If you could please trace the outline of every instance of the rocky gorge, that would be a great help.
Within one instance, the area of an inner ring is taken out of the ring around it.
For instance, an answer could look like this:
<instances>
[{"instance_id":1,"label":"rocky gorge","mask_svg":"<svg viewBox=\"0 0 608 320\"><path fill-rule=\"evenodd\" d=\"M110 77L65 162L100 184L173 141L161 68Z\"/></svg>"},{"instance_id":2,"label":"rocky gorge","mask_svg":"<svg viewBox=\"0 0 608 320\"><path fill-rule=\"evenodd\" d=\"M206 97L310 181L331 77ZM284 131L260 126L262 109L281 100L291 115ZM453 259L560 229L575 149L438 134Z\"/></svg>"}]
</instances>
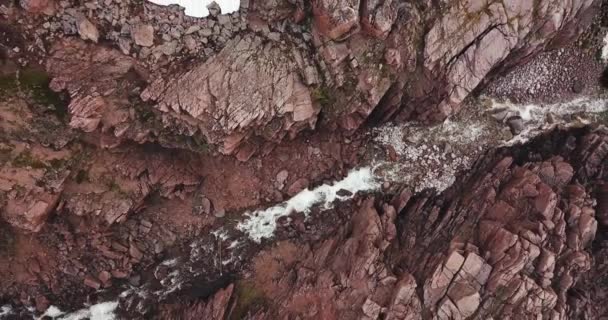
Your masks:
<instances>
[{"instance_id":1,"label":"rocky gorge","mask_svg":"<svg viewBox=\"0 0 608 320\"><path fill-rule=\"evenodd\" d=\"M223 13L220 3L209 4L204 17L192 17L179 5L160 6L143 0L0 0L0 319L604 319L607 315L608 138L607 61L603 59L608 31L608 2L597 0L240 0L238 11Z\"/></svg>"}]
</instances>

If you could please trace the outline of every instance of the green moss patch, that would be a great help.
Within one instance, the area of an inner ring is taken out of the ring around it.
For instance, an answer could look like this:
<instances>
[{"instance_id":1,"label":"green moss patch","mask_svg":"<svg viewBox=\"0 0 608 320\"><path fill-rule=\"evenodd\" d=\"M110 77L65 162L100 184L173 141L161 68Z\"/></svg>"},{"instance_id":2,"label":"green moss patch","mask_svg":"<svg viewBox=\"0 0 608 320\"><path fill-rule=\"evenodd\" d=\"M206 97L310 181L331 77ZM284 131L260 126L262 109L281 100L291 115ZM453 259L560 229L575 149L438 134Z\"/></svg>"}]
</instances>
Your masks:
<instances>
[{"instance_id":1,"label":"green moss patch","mask_svg":"<svg viewBox=\"0 0 608 320\"><path fill-rule=\"evenodd\" d=\"M90 181L89 175L87 171L81 169L81 170L78 171L75 177L75 180L77 184L79 184Z\"/></svg>"},{"instance_id":2,"label":"green moss patch","mask_svg":"<svg viewBox=\"0 0 608 320\"><path fill-rule=\"evenodd\" d=\"M14 234L11 228L4 222L0 221L0 257L5 257L12 254L14 250L15 238Z\"/></svg>"},{"instance_id":3,"label":"green moss patch","mask_svg":"<svg viewBox=\"0 0 608 320\"><path fill-rule=\"evenodd\" d=\"M335 101L333 97L330 93L330 92L329 88L325 87L315 87L311 92L311 97L315 102L319 103L322 107L328 106L334 104Z\"/></svg>"},{"instance_id":4,"label":"green moss patch","mask_svg":"<svg viewBox=\"0 0 608 320\"><path fill-rule=\"evenodd\" d=\"M246 318L246 316L255 313L255 311L263 309L268 305L267 298L264 294L261 289L257 288L253 283L249 281L242 280L235 283L235 291L234 296L236 299L236 304L230 316L230 320L237 320Z\"/></svg>"},{"instance_id":5,"label":"green moss patch","mask_svg":"<svg viewBox=\"0 0 608 320\"><path fill-rule=\"evenodd\" d=\"M54 114L60 119L65 119L67 115L67 102L63 99L62 95L51 90L49 86L51 80L49 76L44 70L33 68L24 69L17 73L12 75L0 76L0 99L14 95L19 92L25 92L31 99L32 104L42 112L50 112Z\"/></svg>"},{"instance_id":6,"label":"green moss patch","mask_svg":"<svg viewBox=\"0 0 608 320\"><path fill-rule=\"evenodd\" d=\"M20 168L29 167L39 169L47 168L47 164L33 156L29 150L24 150L12 160L12 166Z\"/></svg>"}]
</instances>

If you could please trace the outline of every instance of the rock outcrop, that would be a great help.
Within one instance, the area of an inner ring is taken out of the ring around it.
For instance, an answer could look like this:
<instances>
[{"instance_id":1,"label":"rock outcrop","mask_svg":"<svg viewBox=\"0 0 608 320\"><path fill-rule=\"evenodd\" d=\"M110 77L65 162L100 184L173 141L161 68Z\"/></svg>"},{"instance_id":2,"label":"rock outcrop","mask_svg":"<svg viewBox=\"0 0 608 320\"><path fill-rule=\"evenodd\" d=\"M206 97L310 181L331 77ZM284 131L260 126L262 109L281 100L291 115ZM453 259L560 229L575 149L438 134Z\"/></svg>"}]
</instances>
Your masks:
<instances>
[{"instance_id":1,"label":"rock outcrop","mask_svg":"<svg viewBox=\"0 0 608 320\"><path fill-rule=\"evenodd\" d=\"M116 50L67 41L55 46L53 60L48 63L49 71L57 77L52 88L68 90L72 96L72 126L89 131L99 127L120 140L159 141L166 146L198 149L207 144L225 154L235 154L240 160L247 160L265 144L278 142L285 137L293 137L304 129L315 128L321 113L324 127L334 128L336 124L347 130L355 130L367 121L416 120L433 121L442 120L458 111L461 104L470 94L504 71L521 64L546 49L560 47L573 41L588 24L599 1L590 0L529 2L513 0L498 2L460 0L441 5L425 1L404 4L397 1L321 0L310 3L279 1L255 1L248 9L251 24L247 30L226 40L225 45L206 59L185 70L174 62L172 68L159 73ZM149 47L154 44L155 26L140 23L126 29L138 46ZM129 86L124 78L141 78L139 86ZM173 42L165 42L160 50L177 49ZM310 31L305 31L307 14L311 19ZM95 32L88 32L87 39L96 40ZM200 27L192 26L189 32L199 32ZM146 122L136 121L145 113ZM220 25L231 22L221 17ZM107 70L101 67L108 64L115 66Z\"/></svg>"},{"instance_id":2,"label":"rock outcrop","mask_svg":"<svg viewBox=\"0 0 608 320\"><path fill-rule=\"evenodd\" d=\"M537 2L510 0L501 2L473 1L455 1L433 26L425 37L424 60L424 68L446 80L441 89L445 94L437 106L444 117L453 113L464 99L494 70L522 63L525 58L538 53L551 45L559 45L573 40L590 20L593 13L593 0L569 1L545 1Z\"/></svg>"},{"instance_id":3,"label":"rock outcrop","mask_svg":"<svg viewBox=\"0 0 608 320\"><path fill-rule=\"evenodd\" d=\"M242 38L236 38L219 54L184 74L174 75L174 80L168 81L160 80L151 84L142 94L143 101L157 101L156 108L180 118L198 127L210 143L221 145L221 151L226 154L234 153L242 140L251 136L260 136L269 141L280 141L283 136L290 132L294 134L305 128L314 127L318 110L313 104L310 90L303 82L298 72L299 65L304 66L303 58L296 48L289 48L256 36L246 36ZM244 146L238 152L250 153L250 146Z\"/></svg>"},{"instance_id":4,"label":"rock outcrop","mask_svg":"<svg viewBox=\"0 0 608 320\"><path fill-rule=\"evenodd\" d=\"M498 152L485 158L462 184L439 196L424 194L413 195L406 189L389 201L368 198L362 202L348 223L339 227L325 239L313 244L306 244L293 240L282 241L254 257L251 277L236 283L234 290L253 290L260 303L239 314L261 319L289 317L304 319L424 319L465 319L512 318L525 319L543 317L566 319L576 314L595 315L601 307L592 305L593 297L584 298L572 291L581 277L594 268L603 269L604 264L593 267L591 245L598 231L597 217L604 206L594 207L596 182L605 180L608 134L591 132L579 137L562 133L555 133L519 151ZM222 308L222 312L232 312L243 308L237 294L232 303ZM182 314L204 314L185 307ZM545 146L541 154L534 154L540 145ZM207 303L215 304L217 297Z\"/></svg>"},{"instance_id":5,"label":"rock outcrop","mask_svg":"<svg viewBox=\"0 0 608 320\"><path fill-rule=\"evenodd\" d=\"M88 1L22 0L0 2L0 318L43 318L76 310L102 302L119 319L601 319L607 313L608 253L608 130L588 123L606 123L604 97L591 90L602 66L596 61L547 93L566 88L587 98L544 108L497 103L486 113L484 101L467 100L492 79L550 49L563 47L576 40L576 45L542 54L543 62L564 55L543 77L559 74L551 83L559 82L582 63L560 68L577 53L590 58L600 42L581 44L605 30L596 26L580 38L600 0L536 1L510 0L399 1L393 0L243 0L239 11L223 16L216 4L206 18L186 17L180 6L159 6L143 1ZM535 75L536 66L504 83ZM551 129L558 129L521 145L513 144ZM427 123L452 117L441 125L426 128ZM466 102L468 114L455 115ZM382 123L419 120L417 124Z\"/></svg>"}]
</instances>

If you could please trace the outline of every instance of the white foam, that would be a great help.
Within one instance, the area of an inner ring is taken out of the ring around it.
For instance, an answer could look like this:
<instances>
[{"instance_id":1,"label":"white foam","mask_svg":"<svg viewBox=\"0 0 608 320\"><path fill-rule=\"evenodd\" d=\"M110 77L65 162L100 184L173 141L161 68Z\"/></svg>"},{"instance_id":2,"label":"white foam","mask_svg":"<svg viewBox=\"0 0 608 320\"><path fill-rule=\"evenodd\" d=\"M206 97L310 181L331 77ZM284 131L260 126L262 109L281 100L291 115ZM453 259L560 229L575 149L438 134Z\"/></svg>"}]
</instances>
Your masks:
<instances>
[{"instance_id":1,"label":"white foam","mask_svg":"<svg viewBox=\"0 0 608 320\"><path fill-rule=\"evenodd\" d=\"M171 5L175 4L185 8L185 12L186 15L199 18L208 16L209 12L207 6L215 1L213 0L147 0L155 4L164 6ZM235 12L239 10L240 4L240 0L215 0L216 3L220 6L222 14L226 14Z\"/></svg>"},{"instance_id":2,"label":"white foam","mask_svg":"<svg viewBox=\"0 0 608 320\"><path fill-rule=\"evenodd\" d=\"M41 319L46 316L53 319L62 320L82 320L86 319L93 320L115 320L116 318L114 312L118 306L118 302L105 302L93 305L88 308L83 309L67 314L63 312L58 308L54 306L50 306L38 319Z\"/></svg>"},{"instance_id":3,"label":"white foam","mask_svg":"<svg viewBox=\"0 0 608 320\"><path fill-rule=\"evenodd\" d=\"M608 111L608 100L594 98L584 97L565 102L543 105L529 104L525 105L515 104L508 102L503 103L492 101L492 109L499 110L504 110L508 112L509 116L514 115L519 115L526 123L525 129L503 145L507 146L525 142L554 126L558 124L570 126L574 123L569 123L562 119L563 116L582 114L596 114ZM547 123L547 115L555 116L552 124Z\"/></svg>"},{"instance_id":4,"label":"white foam","mask_svg":"<svg viewBox=\"0 0 608 320\"><path fill-rule=\"evenodd\" d=\"M55 319L60 316L64 315L65 313L63 312L58 308L54 306L50 306L38 319L42 319L46 317L51 317L49 318Z\"/></svg>"},{"instance_id":5,"label":"white foam","mask_svg":"<svg viewBox=\"0 0 608 320\"><path fill-rule=\"evenodd\" d=\"M601 51L601 58L605 63L608 62L608 33L607 33L603 40L604 44Z\"/></svg>"},{"instance_id":6,"label":"white foam","mask_svg":"<svg viewBox=\"0 0 608 320\"><path fill-rule=\"evenodd\" d=\"M5 305L0 307L0 319L4 317L12 314L13 312L12 307L8 305Z\"/></svg>"},{"instance_id":7,"label":"white foam","mask_svg":"<svg viewBox=\"0 0 608 320\"><path fill-rule=\"evenodd\" d=\"M171 267L176 266L178 262L177 258L173 258L173 259L166 260L161 263L161 265Z\"/></svg>"},{"instance_id":8,"label":"white foam","mask_svg":"<svg viewBox=\"0 0 608 320\"><path fill-rule=\"evenodd\" d=\"M276 222L278 218L289 215L293 212L301 212L307 215L313 206L321 204L321 210L330 209L334 200L344 201L354 196L357 192L364 191L369 191L377 189L380 185L375 179L370 167L366 167L360 169L351 171L344 179L331 185L322 185L312 190L306 189L297 194L287 201L264 210L259 210L252 212L245 213L247 219L237 225L237 229L247 234L254 242L260 242L264 238L272 238L276 227ZM346 190L350 192L350 195L338 195L337 192L341 190Z\"/></svg>"}]
</instances>

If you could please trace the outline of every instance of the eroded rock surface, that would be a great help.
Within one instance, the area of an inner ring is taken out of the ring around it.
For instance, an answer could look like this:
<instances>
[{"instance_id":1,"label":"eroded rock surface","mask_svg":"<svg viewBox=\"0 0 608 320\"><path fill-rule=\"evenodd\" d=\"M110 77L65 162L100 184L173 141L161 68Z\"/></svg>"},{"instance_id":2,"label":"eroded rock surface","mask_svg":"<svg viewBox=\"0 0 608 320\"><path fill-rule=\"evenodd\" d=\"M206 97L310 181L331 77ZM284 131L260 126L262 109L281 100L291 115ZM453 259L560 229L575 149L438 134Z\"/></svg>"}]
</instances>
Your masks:
<instances>
[{"instance_id":1,"label":"eroded rock surface","mask_svg":"<svg viewBox=\"0 0 608 320\"><path fill-rule=\"evenodd\" d=\"M593 0L526 2L511 0L500 2L474 1L454 1L444 5L424 2L368 1L316 1L312 3L277 1L261 1L242 8L251 14L250 25L246 31L228 38L222 32L224 45L205 59L190 63L188 68L179 67L180 61L171 62L168 69L146 64L127 55L130 43L125 40L114 50L65 41L54 46L54 59L46 65L58 79L53 82L55 90L68 89L73 98L71 104L72 126L88 131L98 128L115 136L118 140L159 141L166 146L201 150L206 143L225 154L235 154L240 160L247 160L265 144L274 144L286 137L293 137L306 128L318 128L319 115L323 115L322 128L334 128L336 124L347 130L355 130L367 121L416 120L433 121L442 120L458 111L462 103L475 90L506 70L522 64L545 49L565 46L574 40L589 23L599 3ZM181 48L170 37L184 37L184 46L196 52L195 33L216 34L215 28L192 26L171 28L163 44L154 49L170 55ZM137 22L122 28L143 48L153 47L158 27ZM83 37L94 41L98 38L88 20L78 20L87 32ZM231 19L211 16L211 26L230 27ZM129 85L125 79L139 78L139 85ZM120 88L107 88L112 82ZM100 68L109 64L114 66L109 69Z\"/></svg>"},{"instance_id":2,"label":"eroded rock surface","mask_svg":"<svg viewBox=\"0 0 608 320\"><path fill-rule=\"evenodd\" d=\"M304 63L301 54L294 48L285 47L256 36L248 36L234 39L225 49L216 56L182 75L176 75L173 81L160 80L154 83L141 94L144 101L154 100L158 103L156 107L162 111L182 116L201 129L208 141L223 146L222 152L226 154L233 153L241 140L253 134L262 136L267 140L279 140L288 132L296 133L306 127L314 127L318 111L313 104L310 90L302 81L297 71L297 61Z\"/></svg>"},{"instance_id":3,"label":"eroded rock surface","mask_svg":"<svg viewBox=\"0 0 608 320\"><path fill-rule=\"evenodd\" d=\"M137 319L600 319L605 315L607 255L606 251L608 132L590 121L606 124L604 92L597 84L603 64L594 60L601 38L589 45L582 43L605 31L606 6L581 39L600 1L483 1L269 0L241 1L241 10L226 16L215 12L204 19L188 18L178 6L161 7L141 1L0 1L0 318L36 318L57 309L75 310L104 301L115 307L116 318ZM491 100L492 108L472 96L493 79L512 69L514 74L484 92L508 98L524 90L526 99L553 98L558 104L518 106ZM350 169L364 167L378 180L371 189L350 188L316 193L307 192L343 178ZM281 211L270 232L256 239L237 226L266 212ZM280 207L298 195L300 201L324 204L294 212ZM566 104L554 90L587 95ZM553 126L560 129L529 142L525 140ZM328 203L310 197L334 196L345 202ZM541 96L534 94L539 83L552 84ZM543 75L515 88L512 83L536 75ZM455 116L431 129L424 126ZM466 115L455 115L466 101ZM41 64L49 72L30 72ZM540 55L542 63L525 64ZM421 120L405 126L399 121ZM372 131L367 124L382 126Z\"/></svg>"},{"instance_id":4,"label":"eroded rock surface","mask_svg":"<svg viewBox=\"0 0 608 320\"><path fill-rule=\"evenodd\" d=\"M586 309L573 308L584 300L571 291L578 279L592 268L591 245L598 231L595 183L604 179L607 133L590 133L579 137L558 133L529 145L530 153L510 152L497 152L480 163L458 191L452 189L443 195L413 194L405 190L388 202L367 197L353 214L349 223L338 228L334 235L314 244L302 244L295 240L280 242L254 259L252 275L247 284L240 283L236 286L254 286L268 307L248 314L259 320L286 316L307 319L380 319L421 319L425 317L440 319L533 318L539 317L568 318L575 313L588 314L597 308L588 303ZM543 151L534 154L535 147Z\"/></svg>"}]
</instances>

